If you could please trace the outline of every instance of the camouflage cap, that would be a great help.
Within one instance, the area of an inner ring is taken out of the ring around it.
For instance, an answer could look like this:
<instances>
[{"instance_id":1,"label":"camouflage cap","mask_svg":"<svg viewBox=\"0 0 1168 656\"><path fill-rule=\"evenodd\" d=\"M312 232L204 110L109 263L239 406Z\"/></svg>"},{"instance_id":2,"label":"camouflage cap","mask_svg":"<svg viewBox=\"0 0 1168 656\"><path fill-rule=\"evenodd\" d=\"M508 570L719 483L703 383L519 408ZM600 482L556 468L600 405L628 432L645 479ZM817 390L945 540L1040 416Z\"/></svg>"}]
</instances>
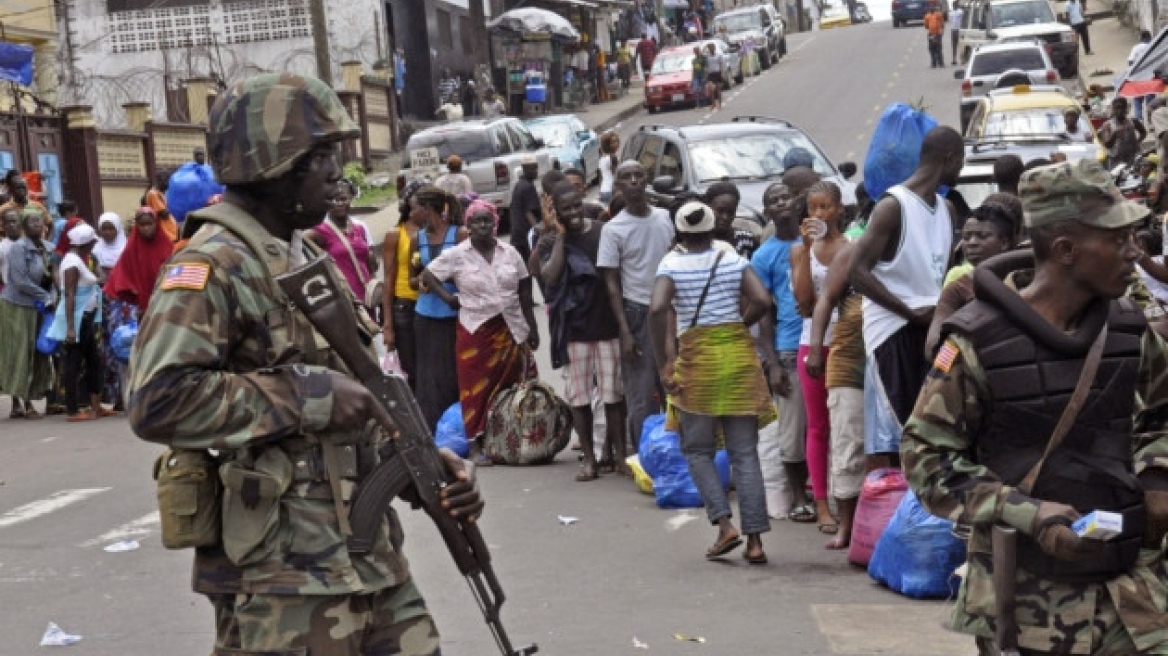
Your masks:
<instances>
[{"instance_id":1,"label":"camouflage cap","mask_svg":"<svg viewBox=\"0 0 1168 656\"><path fill-rule=\"evenodd\" d=\"M315 78L287 73L271 73L254 76L237 84L217 100L210 113L209 157L218 179L222 184L244 184L279 178L288 172L296 161L318 144L360 137L360 129L351 119L335 93L328 85Z\"/></svg>"},{"instance_id":2,"label":"camouflage cap","mask_svg":"<svg viewBox=\"0 0 1168 656\"><path fill-rule=\"evenodd\" d=\"M1097 162L1085 158L1074 163L1061 163L1040 167L1024 172L1020 180L1019 191L1023 206L1025 225L1032 228L1070 219L1076 220L1088 226L1105 229L1117 229L1136 223L1150 214L1146 207L1125 199L1114 183L1109 173Z\"/></svg>"}]
</instances>

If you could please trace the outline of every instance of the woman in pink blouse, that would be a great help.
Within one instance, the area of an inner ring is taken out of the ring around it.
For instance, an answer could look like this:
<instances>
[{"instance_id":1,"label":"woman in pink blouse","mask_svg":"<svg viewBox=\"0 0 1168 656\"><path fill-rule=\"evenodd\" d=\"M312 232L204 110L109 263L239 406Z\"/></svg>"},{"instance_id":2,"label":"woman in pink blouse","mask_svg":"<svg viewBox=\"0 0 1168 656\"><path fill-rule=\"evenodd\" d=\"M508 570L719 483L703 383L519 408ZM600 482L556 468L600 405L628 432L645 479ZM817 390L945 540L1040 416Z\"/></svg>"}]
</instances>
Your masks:
<instances>
[{"instance_id":1,"label":"woman in pink blouse","mask_svg":"<svg viewBox=\"0 0 1168 656\"><path fill-rule=\"evenodd\" d=\"M338 191L331 201L332 206L323 223L307 233L307 237L327 252L347 281L356 298L362 302L366 301L366 288L377 268L376 253L371 249L368 228L359 220L351 218L349 214L351 203L356 193L354 185L347 180L341 180L338 185Z\"/></svg>"},{"instance_id":2,"label":"woman in pink blouse","mask_svg":"<svg viewBox=\"0 0 1168 656\"><path fill-rule=\"evenodd\" d=\"M497 239L496 234L499 219L493 204L476 199L468 208L465 215L470 234L469 239L446 251L428 265L423 274L425 286L458 311L456 349L458 378L464 423L468 437L472 440L472 459L483 463L482 440L489 404L495 393L536 374L530 351L538 348L539 338L533 309L531 285L522 283L529 275L526 265L514 247ZM452 293L440 283L451 281L457 286L457 293Z\"/></svg>"}]
</instances>

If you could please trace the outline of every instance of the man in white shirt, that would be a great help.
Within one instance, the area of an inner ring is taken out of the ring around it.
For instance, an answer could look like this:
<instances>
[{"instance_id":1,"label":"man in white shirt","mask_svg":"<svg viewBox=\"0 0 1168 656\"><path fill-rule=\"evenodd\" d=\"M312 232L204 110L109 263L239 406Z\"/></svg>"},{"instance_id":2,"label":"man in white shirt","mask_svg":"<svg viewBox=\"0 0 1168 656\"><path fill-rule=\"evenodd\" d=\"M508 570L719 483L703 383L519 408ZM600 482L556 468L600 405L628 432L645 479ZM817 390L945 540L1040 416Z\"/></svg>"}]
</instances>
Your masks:
<instances>
[{"instance_id":1,"label":"man in white shirt","mask_svg":"<svg viewBox=\"0 0 1168 656\"><path fill-rule=\"evenodd\" d=\"M1090 39L1088 29L1088 24L1084 15L1083 5L1081 0L1069 0L1065 7L1065 14L1068 23L1078 35L1086 55L1093 55L1090 45Z\"/></svg>"},{"instance_id":2,"label":"man in white shirt","mask_svg":"<svg viewBox=\"0 0 1168 656\"><path fill-rule=\"evenodd\" d=\"M644 167L635 160L622 162L617 168L616 179L622 188L627 207L602 227L597 260L619 328L622 356L622 372L629 423L628 437L634 448L639 445L642 426L645 418L660 411L663 397L648 331L647 314L659 263L672 246L674 229L667 210L650 206L646 192L648 177Z\"/></svg>"},{"instance_id":3,"label":"man in white shirt","mask_svg":"<svg viewBox=\"0 0 1168 656\"><path fill-rule=\"evenodd\" d=\"M958 65L958 52L959 36L964 14L964 11L960 3L955 2L948 16L948 27L950 32L952 55L952 65Z\"/></svg>"},{"instance_id":4,"label":"man in white shirt","mask_svg":"<svg viewBox=\"0 0 1168 656\"><path fill-rule=\"evenodd\" d=\"M885 401L876 407L890 408L901 428L907 422L927 373L931 357L925 354L925 341L950 255L953 232L950 203L939 194L940 187L954 185L964 164L964 145L961 135L951 128L942 126L929 131L922 143L918 167L904 183L891 188L874 209L866 231L857 243L849 276L856 291L863 296L864 337L869 366L875 368ZM889 455L894 465L899 448L898 435L888 437L887 443L874 445L872 452Z\"/></svg>"}]
</instances>

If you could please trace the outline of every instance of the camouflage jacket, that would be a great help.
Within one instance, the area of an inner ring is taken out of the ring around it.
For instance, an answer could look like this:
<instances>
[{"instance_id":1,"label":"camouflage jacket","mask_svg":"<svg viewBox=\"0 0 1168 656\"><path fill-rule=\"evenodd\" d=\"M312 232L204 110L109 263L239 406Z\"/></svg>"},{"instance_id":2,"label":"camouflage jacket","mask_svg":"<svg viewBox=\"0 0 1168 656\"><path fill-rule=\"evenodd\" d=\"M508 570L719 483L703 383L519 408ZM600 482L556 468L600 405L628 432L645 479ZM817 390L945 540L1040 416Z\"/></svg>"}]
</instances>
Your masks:
<instances>
[{"instance_id":1,"label":"camouflage jacket","mask_svg":"<svg viewBox=\"0 0 1168 656\"><path fill-rule=\"evenodd\" d=\"M991 528L1000 521L1028 534L1039 502L1002 483L994 473L974 460L976 442L992 408L993 395L973 347L967 339L954 334L947 343L957 349L957 357L934 363L903 435L901 451L910 486L931 513L972 527L967 565L953 617L953 629L988 638L993 637L995 611L992 575ZM1071 654L1092 654L1092 640L1098 618L1116 616L1140 650L1155 646L1168 647L1168 624L1165 620L1168 601L1168 576L1161 551L1144 549L1134 570L1103 584L1056 584L1018 569L1016 593L1020 648ZM1168 469L1168 432L1157 426L1149 431L1148 418L1168 404L1168 352L1164 341L1149 329L1143 338L1136 404L1135 470L1137 474L1149 468Z\"/></svg>"},{"instance_id":2,"label":"camouflage jacket","mask_svg":"<svg viewBox=\"0 0 1168 656\"><path fill-rule=\"evenodd\" d=\"M345 370L301 313L292 309L267 271L277 276L288 268L289 244L271 236L249 215L229 204L220 204L193 214L188 221L205 222L188 245L164 266L134 347L130 367L130 422L140 438L182 449L216 449L229 461L248 462L277 457L298 472L306 467L306 443L326 440L353 445L363 440L362 434L326 432L332 409L331 370ZM393 511L373 550L366 556L349 556L326 478L296 475L279 500L261 549L242 567L234 568L219 549L199 549L193 578L197 592L326 595L373 591L409 580L408 567L400 551L401 528ZM257 255L241 234L261 235L266 258ZM225 513L224 544L234 537ZM346 480L346 497L353 486Z\"/></svg>"}]
</instances>

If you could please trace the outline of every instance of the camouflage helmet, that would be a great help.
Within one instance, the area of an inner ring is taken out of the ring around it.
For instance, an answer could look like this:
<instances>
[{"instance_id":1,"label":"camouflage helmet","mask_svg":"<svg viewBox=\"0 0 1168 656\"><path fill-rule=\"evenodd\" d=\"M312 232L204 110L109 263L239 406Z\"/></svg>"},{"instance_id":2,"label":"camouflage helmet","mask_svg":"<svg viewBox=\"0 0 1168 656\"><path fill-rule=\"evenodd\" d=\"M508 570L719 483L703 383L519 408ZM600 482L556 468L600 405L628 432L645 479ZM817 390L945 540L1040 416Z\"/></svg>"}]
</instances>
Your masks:
<instances>
[{"instance_id":1,"label":"camouflage helmet","mask_svg":"<svg viewBox=\"0 0 1168 656\"><path fill-rule=\"evenodd\" d=\"M244 184L276 179L290 171L294 163L319 144L357 138L361 129L351 120L336 94L329 86L316 78L288 73L269 73L252 77L237 84L217 100L210 112L209 158L218 179L223 184Z\"/></svg>"}]
</instances>

